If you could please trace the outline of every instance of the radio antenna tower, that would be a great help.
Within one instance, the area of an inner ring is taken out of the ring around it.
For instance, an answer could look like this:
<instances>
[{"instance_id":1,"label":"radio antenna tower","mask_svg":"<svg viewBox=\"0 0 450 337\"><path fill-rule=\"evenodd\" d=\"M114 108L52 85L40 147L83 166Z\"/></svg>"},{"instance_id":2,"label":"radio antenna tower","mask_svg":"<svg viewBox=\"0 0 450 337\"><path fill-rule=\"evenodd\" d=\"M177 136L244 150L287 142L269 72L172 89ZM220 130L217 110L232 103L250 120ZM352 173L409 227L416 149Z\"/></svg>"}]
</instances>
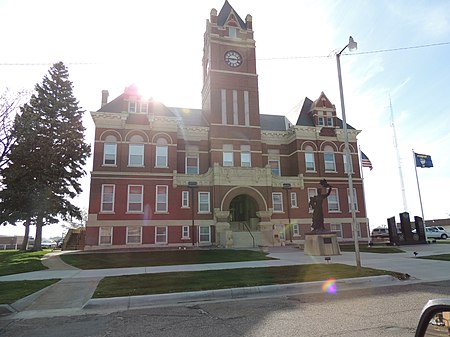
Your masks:
<instances>
[{"instance_id":1,"label":"radio antenna tower","mask_svg":"<svg viewBox=\"0 0 450 337\"><path fill-rule=\"evenodd\" d=\"M394 117L392 105L390 94L389 95L390 105L391 121L391 125L393 132L393 139L397 157L398 166L399 174L403 200L404 212L408 212L404 183L401 165L401 161L398 146L396 132L394 120Z\"/></svg>"}]
</instances>

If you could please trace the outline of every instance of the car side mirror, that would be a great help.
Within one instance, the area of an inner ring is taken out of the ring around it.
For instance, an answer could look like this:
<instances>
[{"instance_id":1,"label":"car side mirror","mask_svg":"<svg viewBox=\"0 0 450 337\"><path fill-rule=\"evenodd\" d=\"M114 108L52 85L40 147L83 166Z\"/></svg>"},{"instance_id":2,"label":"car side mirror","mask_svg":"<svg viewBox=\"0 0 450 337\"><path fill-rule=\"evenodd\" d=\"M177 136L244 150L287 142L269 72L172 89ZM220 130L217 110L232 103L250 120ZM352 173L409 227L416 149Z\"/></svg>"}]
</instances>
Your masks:
<instances>
[{"instance_id":1,"label":"car side mirror","mask_svg":"<svg viewBox=\"0 0 450 337\"><path fill-rule=\"evenodd\" d=\"M429 301L424 307L421 314L418 325L416 330L415 337L438 336L450 336L450 299L434 299Z\"/></svg>"}]
</instances>

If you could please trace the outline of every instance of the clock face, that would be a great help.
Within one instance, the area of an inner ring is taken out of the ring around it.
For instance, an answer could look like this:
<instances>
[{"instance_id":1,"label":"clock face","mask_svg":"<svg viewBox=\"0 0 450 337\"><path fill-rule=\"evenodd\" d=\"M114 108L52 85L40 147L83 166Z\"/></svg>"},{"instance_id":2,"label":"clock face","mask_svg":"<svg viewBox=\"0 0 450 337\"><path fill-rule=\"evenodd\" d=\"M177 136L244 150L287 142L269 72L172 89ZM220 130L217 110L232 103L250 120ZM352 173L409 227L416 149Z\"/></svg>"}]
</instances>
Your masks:
<instances>
[{"instance_id":1,"label":"clock face","mask_svg":"<svg viewBox=\"0 0 450 337\"><path fill-rule=\"evenodd\" d=\"M234 51L227 51L225 54L224 58L227 64L231 67L237 67L241 65L242 63L242 58L240 54L238 52Z\"/></svg>"}]
</instances>

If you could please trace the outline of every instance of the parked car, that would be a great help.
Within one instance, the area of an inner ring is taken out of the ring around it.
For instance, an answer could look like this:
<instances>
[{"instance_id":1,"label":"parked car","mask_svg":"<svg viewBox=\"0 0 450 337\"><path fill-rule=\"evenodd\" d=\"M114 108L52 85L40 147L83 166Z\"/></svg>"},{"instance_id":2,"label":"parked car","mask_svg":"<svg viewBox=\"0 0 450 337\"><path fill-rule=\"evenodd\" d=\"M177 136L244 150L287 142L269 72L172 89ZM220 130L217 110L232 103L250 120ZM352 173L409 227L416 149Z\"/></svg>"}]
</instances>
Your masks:
<instances>
[{"instance_id":1,"label":"parked car","mask_svg":"<svg viewBox=\"0 0 450 337\"><path fill-rule=\"evenodd\" d=\"M427 238L434 239L447 239L450 235L449 233L444 230L439 230L438 228L434 227L426 227L426 234ZM415 229L411 231L413 232L412 233L416 234L416 229Z\"/></svg>"},{"instance_id":2,"label":"parked car","mask_svg":"<svg viewBox=\"0 0 450 337\"><path fill-rule=\"evenodd\" d=\"M57 247L57 243L53 241L47 240L43 240L41 243L41 248L49 248L53 249Z\"/></svg>"},{"instance_id":3,"label":"parked car","mask_svg":"<svg viewBox=\"0 0 450 337\"><path fill-rule=\"evenodd\" d=\"M450 233L447 231L446 230L444 227L440 226L434 226L430 227L433 228L437 230L438 230L438 231L441 235L441 239L446 239L450 237Z\"/></svg>"}]
</instances>

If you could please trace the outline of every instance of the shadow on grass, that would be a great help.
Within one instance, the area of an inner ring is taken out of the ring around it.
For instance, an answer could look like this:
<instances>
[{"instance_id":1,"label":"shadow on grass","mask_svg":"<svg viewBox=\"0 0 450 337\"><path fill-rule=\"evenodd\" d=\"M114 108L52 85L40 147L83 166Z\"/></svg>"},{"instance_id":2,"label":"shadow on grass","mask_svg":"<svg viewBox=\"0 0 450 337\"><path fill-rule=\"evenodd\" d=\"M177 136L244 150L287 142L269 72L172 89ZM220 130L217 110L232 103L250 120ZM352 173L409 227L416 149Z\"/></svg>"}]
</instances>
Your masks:
<instances>
[{"instance_id":1,"label":"shadow on grass","mask_svg":"<svg viewBox=\"0 0 450 337\"><path fill-rule=\"evenodd\" d=\"M0 251L0 276L16 274L47 269L41 262L41 258L51 250L33 251L22 251L10 250L8 251Z\"/></svg>"}]
</instances>

